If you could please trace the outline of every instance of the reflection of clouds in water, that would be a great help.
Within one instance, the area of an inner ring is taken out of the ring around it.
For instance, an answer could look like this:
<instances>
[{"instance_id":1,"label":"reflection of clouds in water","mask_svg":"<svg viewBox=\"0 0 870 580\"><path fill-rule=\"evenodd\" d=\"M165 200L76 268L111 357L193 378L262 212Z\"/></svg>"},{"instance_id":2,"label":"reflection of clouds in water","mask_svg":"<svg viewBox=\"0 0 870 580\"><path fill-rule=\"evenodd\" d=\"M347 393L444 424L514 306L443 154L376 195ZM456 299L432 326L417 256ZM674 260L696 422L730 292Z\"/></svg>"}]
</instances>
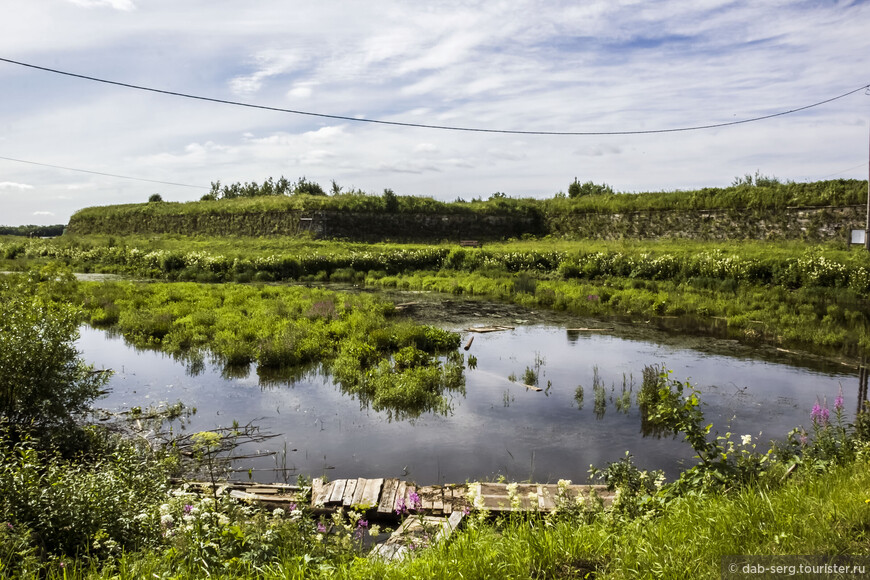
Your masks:
<instances>
[{"instance_id":1,"label":"reflection of clouds in water","mask_svg":"<svg viewBox=\"0 0 870 580\"><path fill-rule=\"evenodd\" d=\"M468 354L477 357L477 369L466 371L466 397L454 396L452 415L424 415L412 423L388 421L385 414L363 408L319 372L304 373L293 385L276 381L262 387L254 368L241 378L222 379L221 369L206 361L200 376L186 375L185 365L155 351L138 352L100 331L84 328L78 346L88 361L115 370L110 395L97 403L107 408L180 400L199 409L188 429L198 430L256 419L263 430L283 435L272 443L280 451L285 440L296 450L288 457L297 473L337 477L403 477L405 472L419 483L460 481L504 475L510 479L556 480L562 477L585 482L590 463L602 467L630 451L641 468L665 468L673 477L681 462L691 464L694 453L681 438L643 438L640 433L640 415L633 398L640 389L644 365L665 364L675 380L688 381L701 391L704 415L721 434L730 428L739 434L764 432L763 440L782 437L795 426L808 423L808 414L817 396L835 397L839 384L858 386L853 376L746 358L746 349L722 340L720 353L713 349L717 341L703 339L704 351L599 333L582 333L574 338L557 326L519 326L514 330L477 336ZM597 365L608 409L600 420L595 419L592 384ZM547 393L530 391L519 383L526 367L538 370L540 386L553 385ZM616 409L616 400L623 395L623 381L632 393L632 404L624 414ZM275 468L275 458L268 457L250 462L258 469ZM578 384L585 388L585 404L579 410L574 398ZM256 477L269 481L274 472L268 471ZM519 380L513 384L506 378L513 373Z\"/></svg>"}]
</instances>

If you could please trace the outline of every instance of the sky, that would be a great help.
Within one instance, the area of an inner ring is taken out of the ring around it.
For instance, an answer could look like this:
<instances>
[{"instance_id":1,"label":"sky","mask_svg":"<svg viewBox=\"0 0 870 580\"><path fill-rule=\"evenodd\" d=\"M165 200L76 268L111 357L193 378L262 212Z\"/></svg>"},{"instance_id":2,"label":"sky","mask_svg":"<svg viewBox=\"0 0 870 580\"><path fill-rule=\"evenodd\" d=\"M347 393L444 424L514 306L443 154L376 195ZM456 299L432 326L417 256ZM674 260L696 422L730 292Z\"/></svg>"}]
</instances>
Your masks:
<instances>
[{"instance_id":1,"label":"sky","mask_svg":"<svg viewBox=\"0 0 870 580\"><path fill-rule=\"evenodd\" d=\"M379 195L385 189L443 200L486 198L497 191L512 197L550 198L575 180L607 183L619 192L666 191L728 186L736 177L756 173L800 182L837 178L867 179L870 100L862 87L870 83L870 1L692 0L488 0L484 1L430 0L305 1L287 0L6 0L0 4L0 58L106 80L208 98L341 117L331 118L238 106L126 88L0 61L0 225L59 224L84 206L145 202L155 192L167 201L194 201L208 191L211 184L301 178ZM364 122L359 119L518 132L625 133L715 125L781 113L850 93L826 104L764 120L702 130L636 134L554 135L459 131Z\"/></svg>"}]
</instances>

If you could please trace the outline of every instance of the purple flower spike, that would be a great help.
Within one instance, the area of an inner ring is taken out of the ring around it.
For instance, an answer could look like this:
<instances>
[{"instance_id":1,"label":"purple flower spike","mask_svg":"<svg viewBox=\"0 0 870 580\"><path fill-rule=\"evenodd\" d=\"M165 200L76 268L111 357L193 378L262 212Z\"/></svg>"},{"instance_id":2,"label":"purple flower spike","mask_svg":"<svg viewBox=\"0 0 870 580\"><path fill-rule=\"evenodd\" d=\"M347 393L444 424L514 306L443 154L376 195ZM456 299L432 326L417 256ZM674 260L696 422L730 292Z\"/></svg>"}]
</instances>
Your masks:
<instances>
[{"instance_id":1,"label":"purple flower spike","mask_svg":"<svg viewBox=\"0 0 870 580\"><path fill-rule=\"evenodd\" d=\"M399 499L397 505L396 509L396 513L399 517L400 516L404 514L407 513L407 508L405 504L403 497L402 499Z\"/></svg>"},{"instance_id":2,"label":"purple flower spike","mask_svg":"<svg viewBox=\"0 0 870 580\"><path fill-rule=\"evenodd\" d=\"M317 525L317 532L320 533L324 533L327 531L326 527L322 522L318 522Z\"/></svg>"},{"instance_id":3,"label":"purple flower spike","mask_svg":"<svg viewBox=\"0 0 870 580\"><path fill-rule=\"evenodd\" d=\"M840 385L837 397L835 398L834 405L835 409L838 411L842 410L844 402L843 395L842 385Z\"/></svg>"},{"instance_id":4,"label":"purple flower spike","mask_svg":"<svg viewBox=\"0 0 870 580\"><path fill-rule=\"evenodd\" d=\"M830 413L828 408L827 407L823 407L821 411L821 420L823 425L827 425L829 421Z\"/></svg>"},{"instance_id":5,"label":"purple flower spike","mask_svg":"<svg viewBox=\"0 0 870 580\"><path fill-rule=\"evenodd\" d=\"M192 510L193 506L189 504L185 504L183 510L185 514L190 514Z\"/></svg>"},{"instance_id":6,"label":"purple flower spike","mask_svg":"<svg viewBox=\"0 0 870 580\"><path fill-rule=\"evenodd\" d=\"M422 503L419 496L416 492L411 492L409 495L409 499L413 505L412 509L418 510L422 508Z\"/></svg>"},{"instance_id":7,"label":"purple flower spike","mask_svg":"<svg viewBox=\"0 0 870 580\"><path fill-rule=\"evenodd\" d=\"M817 424L821 422L822 412L822 408L820 402L817 400L813 407L811 411L811 417L814 423Z\"/></svg>"}]
</instances>

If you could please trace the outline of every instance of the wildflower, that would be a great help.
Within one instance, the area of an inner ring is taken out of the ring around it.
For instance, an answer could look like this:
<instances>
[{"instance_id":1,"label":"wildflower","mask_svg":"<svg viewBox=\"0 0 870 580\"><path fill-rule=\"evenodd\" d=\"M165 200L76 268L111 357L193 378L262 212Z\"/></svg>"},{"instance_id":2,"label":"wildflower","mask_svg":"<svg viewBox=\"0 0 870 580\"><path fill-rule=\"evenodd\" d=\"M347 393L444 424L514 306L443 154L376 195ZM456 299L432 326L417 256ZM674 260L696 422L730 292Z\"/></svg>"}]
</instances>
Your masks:
<instances>
[{"instance_id":1,"label":"wildflower","mask_svg":"<svg viewBox=\"0 0 870 580\"><path fill-rule=\"evenodd\" d=\"M298 507L296 503L292 503L289 505L289 509L292 511L290 512L297 511Z\"/></svg>"},{"instance_id":2,"label":"wildflower","mask_svg":"<svg viewBox=\"0 0 870 580\"><path fill-rule=\"evenodd\" d=\"M840 385L837 397L836 397L834 402L834 406L837 411L842 411L844 402L843 396L843 392L842 385Z\"/></svg>"},{"instance_id":3,"label":"wildflower","mask_svg":"<svg viewBox=\"0 0 870 580\"><path fill-rule=\"evenodd\" d=\"M422 504L421 500L419 496L416 492L411 492L409 495L409 499L412 505L411 509L418 510L422 509Z\"/></svg>"},{"instance_id":4,"label":"wildflower","mask_svg":"<svg viewBox=\"0 0 870 580\"><path fill-rule=\"evenodd\" d=\"M366 528L368 528L368 521L360 519L357 523L356 529L354 533L355 539L360 540L362 537Z\"/></svg>"},{"instance_id":5,"label":"wildflower","mask_svg":"<svg viewBox=\"0 0 870 580\"><path fill-rule=\"evenodd\" d=\"M327 529L326 530L326 526L321 522L318 522L316 528L318 533L325 533Z\"/></svg>"},{"instance_id":6,"label":"wildflower","mask_svg":"<svg viewBox=\"0 0 870 580\"><path fill-rule=\"evenodd\" d=\"M168 514L171 510L171 505L167 503L163 503L165 504L160 505L159 510L159 511L161 515Z\"/></svg>"},{"instance_id":7,"label":"wildflower","mask_svg":"<svg viewBox=\"0 0 870 580\"><path fill-rule=\"evenodd\" d=\"M165 528L171 528L174 523L174 519L172 515L167 513L161 516L161 526Z\"/></svg>"},{"instance_id":8,"label":"wildflower","mask_svg":"<svg viewBox=\"0 0 870 580\"><path fill-rule=\"evenodd\" d=\"M750 445L752 442L752 436L748 434L747 435L743 435L741 438L741 444L745 446Z\"/></svg>"},{"instance_id":9,"label":"wildflower","mask_svg":"<svg viewBox=\"0 0 870 580\"><path fill-rule=\"evenodd\" d=\"M402 516L402 515L407 513L407 507L403 498L398 500L397 506L395 511L397 516Z\"/></svg>"},{"instance_id":10,"label":"wildflower","mask_svg":"<svg viewBox=\"0 0 870 580\"><path fill-rule=\"evenodd\" d=\"M192 513L193 509L193 506L189 504L185 504L183 510L185 514L188 514Z\"/></svg>"},{"instance_id":11,"label":"wildflower","mask_svg":"<svg viewBox=\"0 0 870 580\"><path fill-rule=\"evenodd\" d=\"M296 519L301 518L303 514L302 510L297 509L293 509L290 513L291 518Z\"/></svg>"},{"instance_id":12,"label":"wildflower","mask_svg":"<svg viewBox=\"0 0 870 580\"><path fill-rule=\"evenodd\" d=\"M814 423L814 424L823 426L828 424L829 418L830 413L826 405L821 404L818 399L817 400L811 411L811 417Z\"/></svg>"},{"instance_id":13,"label":"wildflower","mask_svg":"<svg viewBox=\"0 0 870 580\"><path fill-rule=\"evenodd\" d=\"M806 446L808 441L808 435L806 432L802 430L799 440L802 446Z\"/></svg>"},{"instance_id":14,"label":"wildflower","mask_svg":"<svg viewBox=\"0 0 870 580\"><path fill-rule=\"evenodd\" d=\"M369 535L373 537L377 537L381 532L380 526L376 524L372 525L369 529Z\"/></svg>"},{"instance_id":15,"label":"wildflower","mask_svg":"<svg viewBox=\"0 0 870 580\"><path fill-rule=\"evenodd\" d=\"M278 518L282 517L285 515L285 511L281 508L275 508L272 513L272 517Z\"/></svg>"}]
</instances>

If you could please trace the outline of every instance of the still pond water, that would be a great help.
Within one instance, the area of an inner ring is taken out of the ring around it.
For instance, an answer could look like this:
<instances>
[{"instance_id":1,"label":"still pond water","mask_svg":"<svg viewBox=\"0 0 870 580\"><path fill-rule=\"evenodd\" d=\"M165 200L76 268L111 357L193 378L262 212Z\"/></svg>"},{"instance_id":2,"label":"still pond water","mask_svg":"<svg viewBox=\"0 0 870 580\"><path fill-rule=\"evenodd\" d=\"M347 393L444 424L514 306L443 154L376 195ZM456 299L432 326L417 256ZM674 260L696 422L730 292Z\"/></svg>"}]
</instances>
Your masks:
<instances>
[{"instance_id":1,"label":"still pond water","mask_svg":"<svg viewBox=\"0 0 870 580\"><path fill-rule=\"evenodd\" d=\"M293 481L296 475L340 477L398 477L426 484L497 478L546 482L563 478L585 483L590 464L602 467L630 451L643 469L664 469L670 479L693 462L693 452L682 439L642 437L639 412L634 400L645 365L664 364L678 381L688 380L700 391L705 420L714 424L714 431L753 435L765 450L770 439L783 439L794 426L810 427L809 411L818 398L832 402L842 384L849 418L857 402L857 371L830 361L742 345L735 341L687 336L598 321L565 319L516 324L513 330L477 335L467 354L477 357L476 369L466 369L466 394L453 396L453 412L447 416L428 414L411 421L390 421L387 414L360 408L360 402L342 393L325 374L313 371L292 383L261 385L255 371L242 378L224 378L220 367L209 365L197 376L187 374L186 365L158 352L137 350L105 332L83 327L78 345L85 359L99 367L114 369L109 395L97 402L100 407L116 410L178 400L198 409L186 429L202 430L255 420L262 430L281 435L261 445L261 451L276 450L280 454L241 462L238 477L247 480L249 467L258 481ZM596 410L593 385L596 370L606 392L606 411ZM521 384L526 368L537 370L541 392L530 391ZM625 383L634 392L627 412L616 407ZM445 325L463 333L463 346L471 335L456 321ZM567 329L605 326L608 332L580 332ZM584 387L582 407L576 399L577 385Z\"/></svg>"}]
</instances>

